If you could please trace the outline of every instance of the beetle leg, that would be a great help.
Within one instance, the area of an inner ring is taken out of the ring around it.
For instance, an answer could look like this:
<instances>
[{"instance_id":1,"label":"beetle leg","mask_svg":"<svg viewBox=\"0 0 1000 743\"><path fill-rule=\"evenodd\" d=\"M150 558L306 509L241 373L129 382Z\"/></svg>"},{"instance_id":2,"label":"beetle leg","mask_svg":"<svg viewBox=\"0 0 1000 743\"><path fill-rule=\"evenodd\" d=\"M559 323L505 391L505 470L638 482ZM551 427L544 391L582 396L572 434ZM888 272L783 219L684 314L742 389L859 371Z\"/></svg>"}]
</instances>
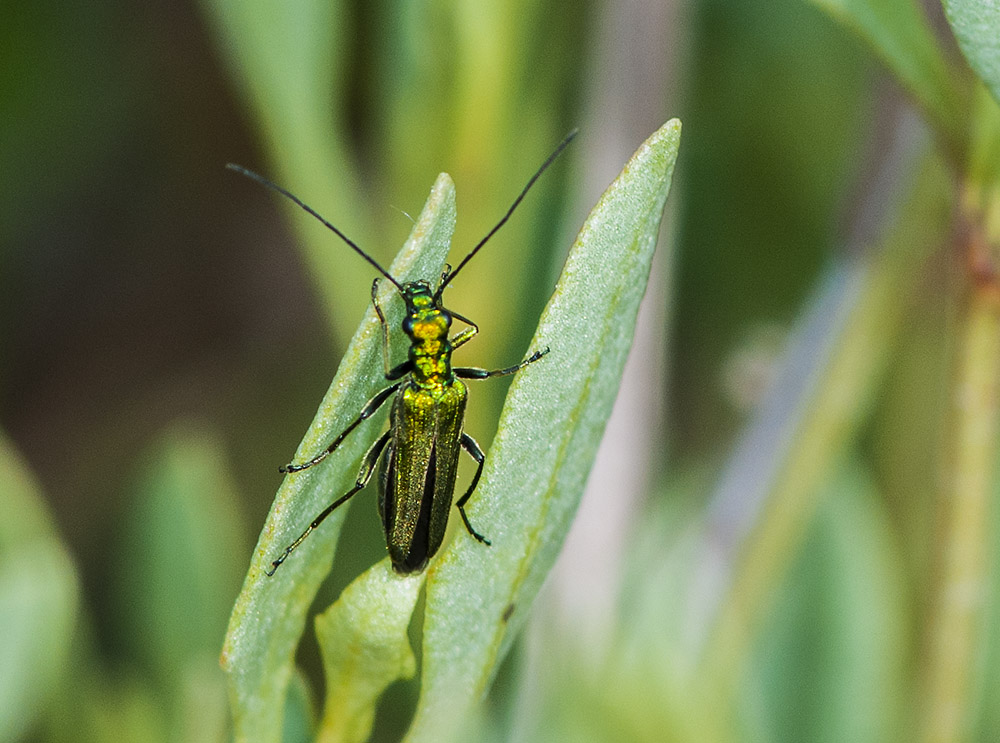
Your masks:
<instances>
[{"instance_id":1,"label":"beetle leg","mask_svg":"<svg viewBox=\"0 0 1000 743\"><path fill-rule=\"evenodd\" d=\"M389 330L385 317L377 299L377 293L380 279L376 278L373 282L371 293L371 300L379 319L382 331L383 347L383 359L386 379L390 379L389 348Z\"/></svg>"},{"instance_id":2,"label":"beetle leg","mask_svg":"<svg viewBox=\"0 0 1000 743\"><path fill-rule=\"evenodd\" d=\"M448 310L452 317L470 326L461 332L450 341L453 351L470 340L479 332L478 325L469 319L453 311Z\"/></svg>"},{"instance_id":3,"label":"beetle leg","mask_svg":"<svg viewBox=\"0 0 1000 743\"><path fill-rule=\"evenodd\" d=\"M382 331L383 359L386 380L393 381L399 379L408 373L412 370L412 365L409 360L391 368L389 364L390 355L389 344L389 328L383 312L377 300L377 291L380 280L376 278L373 282L371 294L371 300L379 319Z\"/></svg>"},{"instance_id":4,"label":"beetle leg","mask_svg":"<svg viewBox=\"0 0 1000 743\"><path fill-rule=\"evenodd\" d=\"M478 444L472 437L463 432L461 438L461 447L471 455L478 465L477 469L470 486L462 497L458 500L456 504L468 532L480 542L488 546L492 543L475 530L471 525L464 507L478 484L484 467L485 456Z\"/></svg>"},{"instance_id":5,"label":"beetle leg","mask_svg":"<svg viewBox=\"0 0 1000 743\"><path fill-rule=\"evenodd\" d=\"M401 383L397 383L381 391L366 404L357 418L322 452L308 461L300 464L291 463L279 467L279 471L283 473L293 473L309 468L319 463L329 455L339 446L349 433L363 421L372 416L385 401L395 393Z\"/></svg>"},{"instance_id":6,"label":"beetle leg","mask_svg":"<svg viewBox=\"0 0 1000 743\"><path fill-rule=\"evenodd\" d=\"M388 381L393 381L401 378L412 371L413 367L411 361L406 361L387 371L385 376Z\"/></svg>"},{"instance_id":7,"label":"beetle leg","mask_svg":"<svg viewBox=\"0 0 1000 743\"><path fill-rule=\"evenodd\" d=\"M489 371L484 369L472 367L459 367L452 369L455 376L461 378L478 380L500 376L510 375L515 373L529 364L539 360L551 350L547 347L546 348L535 352L527 358L514 366L502 369Z\"/></svg>"},{"instance_id":8,"label":"beetle leg","mask_svg":"<svg viewBox=\"0 0 1000 743\"><path fill-rule=\"evenodd\" d=\"M451 272L451 264L445 262L443 269L441 277L438 286L440 288L443 282L447 279Z\"/></svg>"},{"instance_id":9,"label":"beetle leg","mask_svg":"<svg viewBox=\"0 0 1000 743\"><path fill-rule=\"evenodd\" d=\"M390 438L391 431L386 431L370 448L365 456L354 487L323 510L297 539L273 562L270 570L264 571L270 577L292 552L337 508L366 486L372 475L378 460Z\"/></svg>"}]
</instances>

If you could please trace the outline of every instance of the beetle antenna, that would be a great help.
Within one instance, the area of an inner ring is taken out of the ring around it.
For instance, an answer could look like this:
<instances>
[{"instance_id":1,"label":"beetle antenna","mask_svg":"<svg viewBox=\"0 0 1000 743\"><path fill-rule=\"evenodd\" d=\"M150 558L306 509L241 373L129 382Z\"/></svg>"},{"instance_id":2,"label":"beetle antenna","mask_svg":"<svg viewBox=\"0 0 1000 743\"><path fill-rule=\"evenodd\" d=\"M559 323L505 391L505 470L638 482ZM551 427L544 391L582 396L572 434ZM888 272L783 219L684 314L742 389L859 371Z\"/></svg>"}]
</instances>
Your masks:
<instances>
[{"instance_id":1,"label":"beetle antenna","mask_svg":"<svg viewBox=\"0 0 1000 743\"><path fill-rule=\"evenodd\" d=\"M508 220L514 211L524 198L529 190L543 173L563 151L578 133L579 129L573 129L561 142L534 174L523 189L505 214L500 220L489 232L465 257L454 270L444 276L435 294L435 299L439 300L445 287L477 253L486 243Z\"/></svg>"},{"instance_id":2,"label":"beetle antenna","mask_svg":"<svg viewBox=\"0 0 1000 743\"><path fill-rule=\"evenodd\" d=\"M249 178L289 199L333 232L385 277L402 293L404 287L392 276L376 261L340 230L321 215L315 210L292 193L253 171L236 164L229 163L225 166L231 170Z\"/></svg>"}]
</instances>

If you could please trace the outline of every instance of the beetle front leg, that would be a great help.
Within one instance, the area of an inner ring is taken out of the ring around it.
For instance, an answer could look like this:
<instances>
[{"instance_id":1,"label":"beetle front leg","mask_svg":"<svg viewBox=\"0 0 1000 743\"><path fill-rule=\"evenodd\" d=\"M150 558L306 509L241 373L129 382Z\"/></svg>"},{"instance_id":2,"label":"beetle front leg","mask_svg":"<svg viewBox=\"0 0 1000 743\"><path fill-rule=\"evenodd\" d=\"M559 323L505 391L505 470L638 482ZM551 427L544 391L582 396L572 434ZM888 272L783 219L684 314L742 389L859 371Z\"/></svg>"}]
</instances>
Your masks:
<instances>
[{"instance_id":1,"label":"beetle front leg","mask_svg":"<svg viewBox=\"0 0 1000 743\"><path fill-rule=\"evenodd\" d=\"M461 378L479 380L494 377L509 375L513 374L528 365L540 359L551 350L547 347L546 348L535 352L531 355L516 365L507 368L489 371L484 369L471 367L462 367L454 368L453 372L455 376Z\"/></svg>"},{"instance_id":2,"label":"beetle front leg","mask_svg":"<svg viewBox=\"0 0 1000 743\"><path fill-rule=\"evenodd\" d=\"M379 279L377 277L373 282L371 293L371 300L380 322L382 332L383 348L383 358L386 379L390 379L389 346L389 330L385 317L377 299L377 295L379 283Z\"/></svg>"},{"instance_id":3,"label":"beetle front leg","mask_svg":"<svg viewBox=\"0 0 1000 743\"><path fill-rule=\"evenodd\" d=\"M443 283L448 277L451 273L451 264L445 262L443 269L438 285L438 291L442 291L441 287Z\"/></svg>"},{"instance_id":4,"label":"beetle front leg","mask_svg":"<svg viewBox=\"0 0 1000 743\"><path fill-rule=\"evenodd\" d=\"M450 341L453 351L466 343L474 337L479 331L478 325L471 320L453 311L448 310L452 317L470 326L461 332Z\"/></svg>"},{"instance_id":5,"label":"beetle front leg","mask_svg":"<svg viewBox=\"0 0 1000 743\"><path fill-rule=\"evenodd\" d=\"M399 379L412 370L412 363L408 360L394 367L390 367L390 352L389 329L386 319L377 299L377 292L380 280L376 278L373 282L371 293L371 300L380 322L382 333L383 359L385 372L384 375L388 381L393 381Z\"/></svg>"},{"instance_id":6,"label":"beetle front leg","mask_svg":"<svg viewBox=\"0 0 1000 743\"><path fill-rule=\"evenodd\" d=\"M366 404L358 418L351 423L324 451L310 460L299 464L291 463L279 467L279 472L286 473L294 473L314 466L331 454L354 429L363 421L372 416L385 401L397 390L401 383L397 383L381 391Z\"/></svg>"},{"instance_id":7,"label":"beetle front leg","mask_svg":"<svg viewBox=\"0 0 1000 743\"><path fill-rule=\"evenodd\" d=\"M472 437L463 432L461 438L461 447L471 455L478 465L477 469L470 486L465 493L456 503L458 509L468 532L480 542L488 546L492 543L472 527L464 508L479 482L484 466L485 456L478 444Z\"/></svg>"},{"instance_id":8,"label":"beetle front leg","mask_svg":"<svg viewBox=\"0 0 1000 743\"><path fill-rule=\"evenodd\" d=\"M265 575L273 576L276 570L299 545L337 508L366 486L370 479L377 463L378 459L390 438L391 431L386 431L370 448L365 456L354 487L323 510L297 539L273 562L270 570L265 570Z\"/></svg>"}]
</instances>

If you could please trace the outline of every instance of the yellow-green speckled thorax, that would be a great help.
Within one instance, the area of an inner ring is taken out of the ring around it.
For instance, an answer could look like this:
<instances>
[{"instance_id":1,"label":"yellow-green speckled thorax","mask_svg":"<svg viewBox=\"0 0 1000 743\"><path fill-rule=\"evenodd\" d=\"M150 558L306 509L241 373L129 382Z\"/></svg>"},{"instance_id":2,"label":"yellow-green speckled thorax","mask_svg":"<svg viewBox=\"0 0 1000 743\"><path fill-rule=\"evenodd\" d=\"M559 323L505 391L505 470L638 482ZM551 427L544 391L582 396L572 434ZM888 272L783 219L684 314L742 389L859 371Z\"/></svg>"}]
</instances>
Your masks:
<instances>
[{"instance_id":1,"label":"yellow-green speckled thorax","mask_svg":"<svg viewBox=\"0 0 1000 743\"><path fill-rule=\"evenodd\" d=\"M411 375L414 382L425 389L440 388L454 380L451 365L452 346L447 337L453 320L450 313L438 305L427 282L415 282L406 285L404 295L407 305L407 315L402 324L402 329L410 339L409 359L412 365Z\"/></svg>"}]
</instances>

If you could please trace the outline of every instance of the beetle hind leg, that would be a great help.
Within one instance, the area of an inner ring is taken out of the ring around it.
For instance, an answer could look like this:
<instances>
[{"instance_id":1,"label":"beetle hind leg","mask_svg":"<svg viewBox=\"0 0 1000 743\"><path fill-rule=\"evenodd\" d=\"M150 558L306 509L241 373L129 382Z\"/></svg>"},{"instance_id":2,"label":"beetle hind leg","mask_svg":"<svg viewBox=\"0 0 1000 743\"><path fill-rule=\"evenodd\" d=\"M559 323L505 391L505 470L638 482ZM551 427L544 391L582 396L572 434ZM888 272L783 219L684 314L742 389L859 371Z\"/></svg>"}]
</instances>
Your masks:
<instances>
[{"instance_id":1,"label":"beetle hind leg","mask_svg":"<svg viewBox=\"0 0 1000 743\"><path fill-rule=\"evenodd\" d=\"M334 510L348 500L367 485L373 473L378 460L389 440L391 432L385 432L372 446L366 454L354 486L345 494L339 498L322 511L293 543L289 545L279 557L273 561L270 570L265 570L267 577L273 576L277 569L288 557Z\"/></svg>"},{"instance_id":2,"label":"beetle hind leg","mask_svg":"<svg viewBox=\"0 0 1000 743\"><path fill-rule=\"evenodd\" d=\"M485 456L478 444L472 437L463 432L461 438L461 447L470 454L477 463L477 469L470 486L465 493L456 503L458 509L468 532L481 543L490 546L491 542L473 528L467 515L464 507L477 486L484 468Z\"/></svg>"},{"instance_id":3,"label":"beetle hind leg","mask_svg":"<svg viewBox=\"0 0 1000 743\"><path fill-rule=\"evenodd\" d=\"M300 463L290 463L279 467L279 472L287 474L301 471L309 468L319 463L336 450L343 441L358 425L372 416L396 391L401 384L397 383L383 390L370 400L366 404L357 418L322 452L306 462Z\"/></svg>"}]
</instances>

